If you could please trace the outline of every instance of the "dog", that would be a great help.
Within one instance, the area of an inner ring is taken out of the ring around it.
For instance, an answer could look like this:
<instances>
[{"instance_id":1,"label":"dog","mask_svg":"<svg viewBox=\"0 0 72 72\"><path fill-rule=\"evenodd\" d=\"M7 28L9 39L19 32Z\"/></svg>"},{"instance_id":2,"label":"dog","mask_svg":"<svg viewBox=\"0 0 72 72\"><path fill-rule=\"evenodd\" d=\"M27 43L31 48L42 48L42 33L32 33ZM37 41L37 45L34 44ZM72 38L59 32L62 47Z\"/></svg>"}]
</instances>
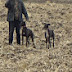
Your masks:
<instances>
[{"instance_id":1,"label":"dog","mask_svg":"<svg viewBox=\"0 0 72 72\"><path fill-rule=\"evenodd\" d=\"M45 29L45 34L46 44L46 48L50 49L48 48L51 47L51 43L50 38L52 38L53 40L53 47L54 49L54 38L55 34L54 36L54 31L49 29L50 24L46 24L46 22L43 29Z\"/></svg>"},{"instance_id":2,"label":"dog","mask_svg":"<svg viewBox=\"0 0 72 72\"><path fill-rule=\"evenodd\" d=\"M32 31L33 30L31 30L26 27L26 23L24 22L22 22L21 25L23 27L22 30L22 46L24 42L24 37L26 37L26 47L29 43L29 37L31 37L33 44L34 49L35 48L34 39L34 35Z\"/></svg>"}]
</instances>

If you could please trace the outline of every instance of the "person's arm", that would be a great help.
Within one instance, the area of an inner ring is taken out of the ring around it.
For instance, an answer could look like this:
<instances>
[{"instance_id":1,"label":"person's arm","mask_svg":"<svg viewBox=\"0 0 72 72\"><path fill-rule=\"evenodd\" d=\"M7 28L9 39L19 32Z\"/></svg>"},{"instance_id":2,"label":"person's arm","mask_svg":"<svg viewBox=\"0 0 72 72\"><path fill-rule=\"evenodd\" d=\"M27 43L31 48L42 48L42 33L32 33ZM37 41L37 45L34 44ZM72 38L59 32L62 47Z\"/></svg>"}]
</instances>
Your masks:
<instances>
[{"instance_id":1,"label":"person's arm","mask_svg":"<svg viewBox=\"0 0 72 72\"><path fill-rule=\"evenodd\" d=\"M8 0L5 4L6 9L7 8L11 8L10 5L10 0Z\"/></svg>"},{"instance_id":2,"label":"person's arm","mask_svg":"<svg viewBox=\"0 0 72 72\"><path fill-rule=\"evenodd\" d=\"M23 3L22 1L22 12L24 15L27 21L28 19L29 21L29 18L27 12Z\"/></svg>"}]
</instances>

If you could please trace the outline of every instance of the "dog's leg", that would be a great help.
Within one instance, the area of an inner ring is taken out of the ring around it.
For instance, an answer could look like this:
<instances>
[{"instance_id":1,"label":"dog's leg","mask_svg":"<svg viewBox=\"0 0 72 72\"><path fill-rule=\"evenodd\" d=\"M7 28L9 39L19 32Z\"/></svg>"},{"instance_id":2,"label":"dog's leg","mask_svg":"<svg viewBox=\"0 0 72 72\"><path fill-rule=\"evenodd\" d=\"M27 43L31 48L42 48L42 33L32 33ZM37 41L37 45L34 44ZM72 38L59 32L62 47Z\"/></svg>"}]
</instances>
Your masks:
<instances>
[{"instance_id":1,"label":"dog's leg","mask_svg":"<svg viewBox=\"0 0 72 72\"><path fill-rule=\"evenodd\" d=\"M26 48L28 44L28 38L30 37L26 36Z\"/></svg>"},{"instance_id":2,"label":"dog's leg","mask_svg":"<svg viewBox=\"0 0 72 72\"><path fill-rule=\"evenodd\" d=\"M54 47L54 34L53 36L53 49Z\"/></svg>"},{"instance_id":3,"label":"dog's leg","mask_svg":"<svg viewBox=\"0 0 72 72\"><path fill-rule=\"evenodd\" d=\"M32 39L34 49L35 47L36 49L36 47L34 43L34 38L33 33L31 37Z\"/></svg>"},{"instance_id":4,"label":"dog's leg","mask_svg":"<svg viewBox=\"0 0 72 72\"><path fill-rule=\"evenodd\" d=\"M48 42L46 37L46 48L48 48L48 43L47 45Z\"/></svg>"},{"instance_id":5,"label":"dog's leg","mask_svg":"<svg viewBox=\"0 0 72 72\"><path fill-rule=\"evenodd\" d=\"M22 34L22 44L23 46L24 39Z\"/></svg>"},{"instance_id":6,"label":"dog's leg","mask_svg":"<svg viewBox=\"0 0 72 72\"><path fill-rule=\"evenodd\" d=\"M48 50L49 48L49 40L48 42Z\"/></svg>"},{"instance_id":7,"label":"dog's leg","mask_svg":"<svg viewBox=\"0 0 72 72\"><path fill-rule=\"evenodd\" d=\"M26 37L26 46L27 48L28 37Z\"/></svg>"},{"instance_id":8,"label":"dog's leg","mask_svg":"<svg viewBox=\"0 0 72 72\"><path fill-rule=\"evenodd\" d=\"M48 50L49 48L49 37L47 38L48 40L47 39L48 44Z\"/></svg>"},{"instance_id":9,"label":"dog's leg","mask_svg":"<svg viewBox=\"0 0 72 72\"><path fill-rule=\"evenodd\" d=\"M49 36L49 42L51 48L51 43L50 38Z\"/></svg>"},{"instance_id":10,"label":"dog's leg","mask_svg":"<svg viewBox=\"0 0 72 72\"><path fill-rule=\"evenodd\" d=\"M28 37L28 44L30 44L29 39Z\"/></svg>"}]
</instances>

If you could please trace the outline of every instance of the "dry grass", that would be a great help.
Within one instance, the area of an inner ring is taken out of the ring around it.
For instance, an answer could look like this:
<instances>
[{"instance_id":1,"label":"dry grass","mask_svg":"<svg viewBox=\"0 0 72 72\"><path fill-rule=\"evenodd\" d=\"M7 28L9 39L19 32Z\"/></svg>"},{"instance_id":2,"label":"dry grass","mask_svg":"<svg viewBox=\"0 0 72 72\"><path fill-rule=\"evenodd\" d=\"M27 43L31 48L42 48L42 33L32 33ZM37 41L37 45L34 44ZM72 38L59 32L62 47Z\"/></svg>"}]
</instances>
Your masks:
<instances>
[{"instance_id":1,"label":"dry grass","mask_svg":"<svg viewBox=\"0 0 72 72\"><path fill-rule=\"evenodd\" d=\"M72 72L72 17L71 19L72 13L72 5L68 4L62 4L50 3L48 2L39 4L37 3L25 3L25 5L29 15L29 22L25 22L27 23L27 27L31 29L33 30L31 31L33 31L35 35L35 40L36 48L37 49L33 48L32 44L29 45L29 47L26 47L24 43L24 45L20 45L20 46L16 44L16 35L14 31L14 36L13 45L11 46L8 45L8 22L6 20L7 10L4 6L3 2L0 2L0 72ZM44 26L43 22L50 23L51 25L50 29L51 27L54 30L55 34L55 48L46 49L45 42L44 34L44 30L42 30L43 26Z\"/></svg>"}]
</instances>

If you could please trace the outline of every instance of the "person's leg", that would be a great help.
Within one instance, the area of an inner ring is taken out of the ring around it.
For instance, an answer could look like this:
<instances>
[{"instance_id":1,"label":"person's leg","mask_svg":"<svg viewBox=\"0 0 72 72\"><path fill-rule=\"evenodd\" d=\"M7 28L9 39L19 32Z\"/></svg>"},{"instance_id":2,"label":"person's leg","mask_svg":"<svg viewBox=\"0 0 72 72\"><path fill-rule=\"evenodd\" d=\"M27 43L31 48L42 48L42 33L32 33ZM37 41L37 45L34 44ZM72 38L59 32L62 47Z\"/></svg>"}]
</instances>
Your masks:
<instances>
[{"instance_id":1,"label":"person's leg","mask_svg":"<svg viewBox=\"0 0 72 72\"><path fill-rule=\"evenodd\" d=\"M14 23L15 22L11 21L9 23L9 44L12 44L13 38L14 27Z\"/></svg>"},{"instance_id":2,"label":"person's leg","mask_svg":"<svg viewBox=\"0 0 72 72\"><path fill-rule=\"evenodd\" d=\"M16 20L15 20L16 32L16 34L17 44L20 44L20 21Z\"/></svg>"}]
</instances>

